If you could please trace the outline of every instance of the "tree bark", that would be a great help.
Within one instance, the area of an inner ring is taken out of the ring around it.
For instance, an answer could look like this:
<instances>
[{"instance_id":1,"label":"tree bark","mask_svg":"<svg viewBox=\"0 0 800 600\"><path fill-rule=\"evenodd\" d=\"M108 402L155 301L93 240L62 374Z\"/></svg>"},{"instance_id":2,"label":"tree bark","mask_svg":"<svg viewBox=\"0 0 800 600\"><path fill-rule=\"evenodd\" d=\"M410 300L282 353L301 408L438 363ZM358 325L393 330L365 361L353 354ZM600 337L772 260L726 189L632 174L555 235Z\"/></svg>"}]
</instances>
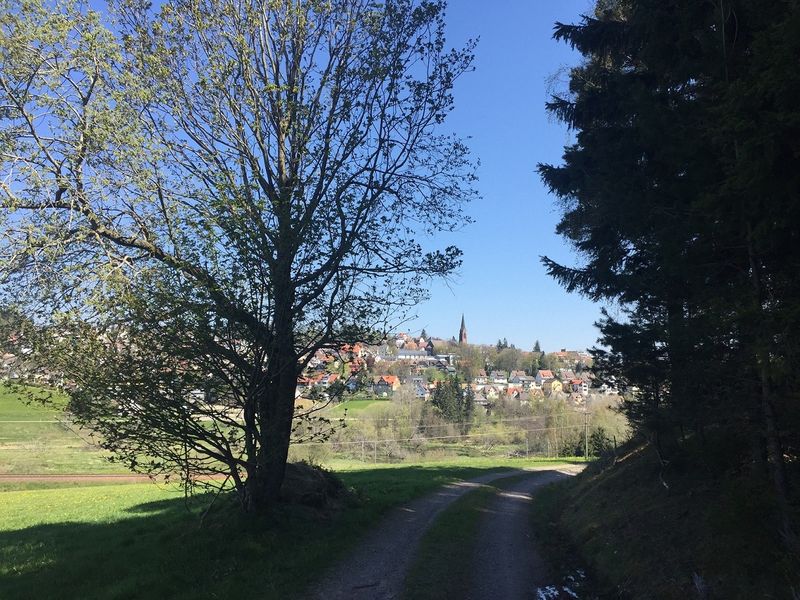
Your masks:
<instances>
[{"instance_id":1,"label":"tree bark","mask_svg":"<svg viewBox=\"0 0 800 600\"><path fill-rule=\"evenodd\" d=\"M270 509L280 499L280 491L284 478L292 427L295 394L297 382L297 361L292 346L276 348L267 371L270 379L258 401L260 406L258 441L258 448L255 465L245 484L246 490L245 511L252 513L263 512Z\"/></svg>"},{"instance_id":2,"label":"tree bark","mask_svg":"<svg viewBox=\"0 0 800 600\"><path fill-rule=\"evenodd\" d=\"M789 489L783 453L783 449L777 424L776 416L767 375L763 372L766 368L762 365L760 374L762 386L761 398L762 410L766 435L767 455L771 467L773 483L780 499L785 502L789 500Z\"/></svg>"},{"instance_id":3,"label":"tree bark","mask_svg":"<svg viewBox=\"0 0 800 600\"><path fill-rule=\"evenodd\" d=\"M763 328L768 322L763 310L764 294L761 278L760 265L754 248L752 226L749 220L745 218L747 248L750 282L752 288L755 313L759 315L758 322L754 324L753 338L755 342L755 358L757 365L760 385L761 407L769 464L774 486L781 502L784 521L788 518L785 506L789 498L789 489L782 446L772 396L769 368L769 355L765 348Z\"/></svg>"}]
</instances>

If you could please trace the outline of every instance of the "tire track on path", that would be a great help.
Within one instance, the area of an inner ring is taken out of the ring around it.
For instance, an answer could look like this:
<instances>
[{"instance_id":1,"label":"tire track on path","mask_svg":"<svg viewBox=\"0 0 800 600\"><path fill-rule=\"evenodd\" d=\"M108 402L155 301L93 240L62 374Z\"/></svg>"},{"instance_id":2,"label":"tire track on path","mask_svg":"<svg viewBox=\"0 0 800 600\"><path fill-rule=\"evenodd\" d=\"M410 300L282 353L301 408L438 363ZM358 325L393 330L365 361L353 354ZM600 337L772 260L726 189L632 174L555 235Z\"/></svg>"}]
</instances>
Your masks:
<instances>
[{"instance_id":1,"label":"tire track on path","mask_svg":"<svg viewBox=\"0 0 800 600\"><path fill-rule=\"evenodd\" d=\"M575 470L570 466L558 471L551 468L544 470L519 470L490 473L468 481L452 483L442 487L437 492L416 500L391 512L388 517L366 536L349 556L335 565L302 597L317 600L387 600L400 598L403 592L405 577L422 537L439 513L457 499L481 485L500 479L531 473L543 472L554 477L565 476Z\"/></svg>"},{"instance_id":2,"label":"tire track on path","mask_svg":"<svg viewBox=\"0 0 800 600\"><path fill-rule=\"evenodd\" d=\"M565 477L563 472L551 472L534 473L500 490L486 509L478 530L472 567L472 578L468 600L495 600L499 598L512 600L538 599L537 588L551 584L549 565L538 549L532 532L530 506L533 494L541 487Z\"/></svg>"}]
</instances>

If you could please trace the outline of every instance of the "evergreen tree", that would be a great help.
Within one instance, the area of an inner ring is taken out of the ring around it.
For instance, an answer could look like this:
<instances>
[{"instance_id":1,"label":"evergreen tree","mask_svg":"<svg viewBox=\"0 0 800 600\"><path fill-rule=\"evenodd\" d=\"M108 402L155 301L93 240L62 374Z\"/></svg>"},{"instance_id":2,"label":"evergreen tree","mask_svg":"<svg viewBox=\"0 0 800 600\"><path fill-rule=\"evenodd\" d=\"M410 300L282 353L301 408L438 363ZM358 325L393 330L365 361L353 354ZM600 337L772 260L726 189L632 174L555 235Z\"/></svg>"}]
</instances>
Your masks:
<instances>
[{"instance_id":1,"label":"evergreen tree","mask_svg":"<svg viewBox=\"0 0 800 600\"><path fill-rule=\"evenodd\" d=\"M443 381L437 382L431 401L434 406L438 408L443 418L453 423L459 423L462 434L468 433L473 418L475 403L474 393L470 385L463 385L462 380L457 376L449 376Z\"/></svg>"},{"instance_id":2,"label":"evergreen tree","mask_svg":"<svg viewBox=\"0 0 800 600\"><path fill-rule=\"evenodd\" d=\"M437 382L432 396L431 403L438 408L444 418L449 421L455 422L459 421L461 400L459 396L460 390L457 383L459 381L454 377L448 377L447 379Z\"/></svg>"},{"instance_id":3,"label":"evergreen tree","mask_svg":"<svg viewBox=\"0 0 800 600\"><path fill-rule=\"evenodd\" d=\"M544 258L548 271L569 290L620 304L623 319L605 315L599 323L604 349L594 351L596 375L639 393L627 395L625 411L637 429L652 438L657 448L681 438L689 428L701 435L711 426L729 436L750 435L756 464L766 454L777 493L785 502L789 492L785 467L786 447L798 445L798 406L790 400L798 375L792 366L800 352L800 231L796 225L800 217L800 107L796 100L800 84L800 4L736 0L706 3L683 0L604 0L578 25L557 24L555 35L583 53L584 63L572 70L568 93L552 99L547 108L576 131L574 144L565 148L562 166L539 165L545 183L563 201L564 213L557 229L585 258L579 266L566 266Z\"/></svg>"},{"instance_id":4,"label":"evergreen tree","mask_svg":"<svg viewBox=\"0 0 800 600\"><path fill-rule=\"evenodd\" d=\"M474 416L475 406L475 395L471 385L467 385L467 386L463 393L463 408L461 420L462 426L462 434L468 434L470 430Z\"/></svg>"}]
</instances>

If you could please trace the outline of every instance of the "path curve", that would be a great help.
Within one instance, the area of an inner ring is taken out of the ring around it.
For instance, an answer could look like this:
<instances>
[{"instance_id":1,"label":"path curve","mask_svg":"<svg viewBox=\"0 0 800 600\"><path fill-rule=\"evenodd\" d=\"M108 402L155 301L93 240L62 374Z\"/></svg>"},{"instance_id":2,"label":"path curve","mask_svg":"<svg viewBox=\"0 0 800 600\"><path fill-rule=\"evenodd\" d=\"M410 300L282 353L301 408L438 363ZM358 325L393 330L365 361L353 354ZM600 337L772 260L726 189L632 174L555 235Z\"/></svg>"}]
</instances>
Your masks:
<instances>
[{"instance_id":1,"label":"path curve","mask_svg":"<svg viewBox=\"0 0 800 600\"><path fill-rule=\"evenodd\" d=\"M515 470L491 473L466 481L447 484L434 493L414 501L391 512L387 518L368 534L352 554L337 564L305 594L305 598L317 600L389 600L401 597L406 574L422 537L439 513L455 500L482 485L501 479L539 471L565 475L574 474L574 467L566 466L558 469Z\"/></svg>"},{"instance_id":2,"label":"path curve","mask_svg":"<svg viewBox=\"0 0 800 600\"><path fill-rule=\"evenodd\" d=\"M532 496L538 488L563 478L565 474L553 471L541 473L533 473L498 492L485 511L478 530L474 557L471 571L472 579L468 600L522 599L537 598L537 589L550 583L548 564L539 552L532 534L530 507Z\"/></svg>"}]
</instances>

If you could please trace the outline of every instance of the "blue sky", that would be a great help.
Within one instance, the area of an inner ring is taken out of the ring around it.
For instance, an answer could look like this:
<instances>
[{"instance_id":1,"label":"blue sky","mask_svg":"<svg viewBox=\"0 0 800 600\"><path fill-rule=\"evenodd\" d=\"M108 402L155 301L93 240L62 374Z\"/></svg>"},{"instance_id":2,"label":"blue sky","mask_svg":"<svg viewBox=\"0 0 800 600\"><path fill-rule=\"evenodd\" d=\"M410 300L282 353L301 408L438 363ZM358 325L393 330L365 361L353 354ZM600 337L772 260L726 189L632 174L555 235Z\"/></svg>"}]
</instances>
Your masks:
<instances>
[{"instance_id":1,"label":"blue sky","mask_svg":"<svg viewBox=\"0 0 800 600\"><path fill-rule=\"evenodd\" d=\"M599 318L599 306L560 288L545 272L539 260L540 254L571 264L576 260L572 251L554 231L559 215L554 198L548 194L535 171L537 162L559 163L563 148L571 136L564 127L546 114L544 107L549 91L565 87L567 67L579 63L580 57L565 44L551 39L554 22L577 22L581 14L591 13L592 0L501 0L491 3L474 0L450 0L447 15L449 45L459 46L469 38L479 37L474 72L464 75L455 86L455 108L447 127L469 139L469 146L480 162L478 189L483 197L468 209L476 222L462 231L439 239L441 245L454 243L464 251L462 272L447 284L436 282L431 288L431 300L417 307L418 317L402 327L416 334L424 327L429 334L448 338L457 333L463 311L471 343L493 343L503 336L520 348L530 350L537 338L546 352L562 348L579 349L593 346L598 335L593 323Z\"/></svg>"}]
</instances>

